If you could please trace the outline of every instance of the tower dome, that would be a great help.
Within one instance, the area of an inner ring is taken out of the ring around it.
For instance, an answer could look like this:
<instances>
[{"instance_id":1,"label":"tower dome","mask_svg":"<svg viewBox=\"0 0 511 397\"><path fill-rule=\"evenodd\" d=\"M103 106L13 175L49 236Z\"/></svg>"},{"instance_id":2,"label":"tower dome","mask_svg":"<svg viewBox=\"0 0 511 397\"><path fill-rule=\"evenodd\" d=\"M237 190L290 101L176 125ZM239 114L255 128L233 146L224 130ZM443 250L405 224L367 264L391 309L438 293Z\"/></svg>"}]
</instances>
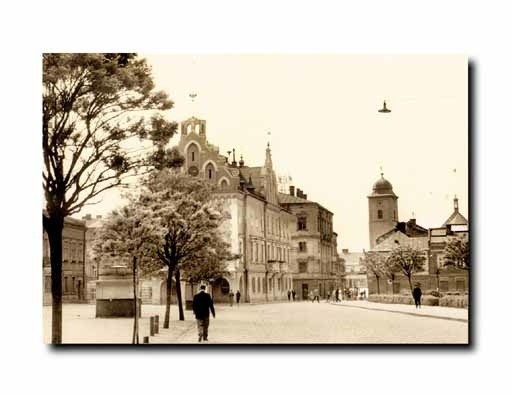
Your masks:
<instances>
[{"instance_id":1,"label":"tower dome","mask_svg":"<svg viewBox=\"0 0 511 397\"><path fill-rule=\"evenodd\" d=\"M383 177L383 173L382 172L381 177L381 178L376 181L373 185L373 194L392 194L394 195L392 184L387 180Z\"/></svg>"}]
</instances>

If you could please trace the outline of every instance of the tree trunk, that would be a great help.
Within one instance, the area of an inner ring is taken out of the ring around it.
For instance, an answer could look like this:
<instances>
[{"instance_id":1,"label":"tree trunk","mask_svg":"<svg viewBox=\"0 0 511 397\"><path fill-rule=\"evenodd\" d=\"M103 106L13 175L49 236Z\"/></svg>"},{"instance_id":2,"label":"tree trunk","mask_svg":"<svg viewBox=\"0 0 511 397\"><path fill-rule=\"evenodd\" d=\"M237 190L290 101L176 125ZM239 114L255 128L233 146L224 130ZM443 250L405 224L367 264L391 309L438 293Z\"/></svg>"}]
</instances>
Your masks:
<instances>
[{"instance_id":1,"label":"tree trunk","mask_svg":"<svg viewBox=\"0 0 511 397\"><path fill-rule=\"evenodd\" d=\"M45 227L48 237L50 248L51 274L52 311L52 344L62 344L62 238L64 222L64 218L52 217L45 222Z\"/></svg>"},{"instance_id":2,"label":"tree trunk","mask_svg":"<svg viewBox=\"0 0 511 397\"><path fill-rule=\"evenodd\" d=\"M407 275L407 278L409 283L409 287L412 294L413 294L412 278L412 277L411 273L410 275Z\"/></svg>"},{"instance_id":3,"label":"tree trunk","mask_svg":"<svg viewBox=\"0 0 511 397\"><path fill-rule=\"evenodd\" d=\"M168 329L169 328L170 320L170 314L171 296L172 276L172 272L170 266L168 271L167 278L167 285L166 298L166 302L165 317L163 327L164 328Z\"/></svg>"},{"instance_id":4,"label":"tree trunk","mask_svg":"<svg viewBox=\"0 0 511 397\"><path fill-rule=\"evenodd\" d=\"M380 290L379 277L376 277L377 285L377 294L380 295Z\"/></svg>"},{"instance_id":5,"label":"tree trunk","mask_svg":"<svg viewBox=\"0 0 511 397\"><path fill-rule=\"evenodd\" d=\"M176 292L178 305L179 313L179 319L180 321L184 321L184 315L182 298L181 294L180 275L180 270L176 269L175 273L176 277Z\"/></svg>"},{"instance_id":6,"label":"tree trunk","mask_svg":"<svg viewBox=\"0 0 511 397\"><path fill-rule=\"evenodd\" d=\"M137 258L135 255L133 258L133 282L134 304L134 322L133 333L132 344L139 344L139 324L138 301L137 293L138 285L138 279Z\"/></svg>"}]
</instances>

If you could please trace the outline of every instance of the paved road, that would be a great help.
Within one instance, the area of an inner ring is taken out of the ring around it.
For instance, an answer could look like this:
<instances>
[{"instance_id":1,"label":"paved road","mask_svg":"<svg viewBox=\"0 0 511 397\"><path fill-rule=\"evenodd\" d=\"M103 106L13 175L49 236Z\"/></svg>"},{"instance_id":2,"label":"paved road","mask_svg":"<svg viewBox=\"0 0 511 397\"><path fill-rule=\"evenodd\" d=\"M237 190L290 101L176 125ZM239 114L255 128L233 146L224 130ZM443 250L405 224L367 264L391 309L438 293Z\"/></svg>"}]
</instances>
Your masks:
<instances>
[{"instance_id":1,"label":"paved road","mask_svg":"<svg viewBox=\"0 0 511 397\"><path fill-rule=\"evenodd\" d=\"M253 305L240 305L240 307L218 306L216 319L211 319L209 343L468 343L468 323L457 321L425 317L325 303L291 302L278 303ZM63 343L131 343L132 319L94 319L94 305L63 305ZM186 321L177 321L177 311L175 306L171 307L172 319L170 330L160 329L160 333L151 339L151 343L197 343L196 326L191 312L186 312ZM163 322L164 306L143 306L140 336L149 335L149 316L160 314L160 327ZM44 315L44 341L49 344L51 325L50 318L51 309L45 306Z\"/></svg>"},{"instance_id":2,"label":"paved road","mask_svg":"<svg viewBox=\"0 0 511 397\"><path fill-rule=\"evenodd\" d=\"M244 305L238 307L218 307L216 320L211 318L209 343L468 343L468 323L449 320L414 316L407 314L370 310L354 307L321 303L300 302L290 303L283 303L252 305ZM158 336L151 339L151 343L197 343L195 322L191 319L179 324L172 330L162 330Z\"/></svg>"}]
</instances>

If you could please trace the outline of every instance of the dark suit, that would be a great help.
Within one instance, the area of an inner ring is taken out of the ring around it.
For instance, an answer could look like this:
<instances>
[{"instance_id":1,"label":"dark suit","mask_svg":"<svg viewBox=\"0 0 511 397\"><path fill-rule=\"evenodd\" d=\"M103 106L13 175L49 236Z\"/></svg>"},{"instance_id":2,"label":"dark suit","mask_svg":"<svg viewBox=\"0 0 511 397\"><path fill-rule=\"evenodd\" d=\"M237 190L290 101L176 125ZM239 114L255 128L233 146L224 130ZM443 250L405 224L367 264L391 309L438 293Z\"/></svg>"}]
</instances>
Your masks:
<instances>
[{"instance_id":1,"label":"dark suit","mask_svg":"<svg viewBox=\"0 0 511 397\"><path fill-rule=\"evenodd\" d=\"M420 288L419 287L415 287L412 293L415 303L416 307L420 307L421 303L421 298L422 292Z\"/></svg>"},{"instance_id":2,"label":"dark suit","mask_svg":"<svg viewBox=\"0 0 511 397\"><path fill-rule=\"evenodd\" d=\"M212 299L210 295L202 290L194 296L193 301L193 311L195 315L197 322L199 339L199 343L203 339L207 342L208 335L209 319L209 315L210 309L214 318L215 316L215 312Z\"/></svg>"}]
</instances>

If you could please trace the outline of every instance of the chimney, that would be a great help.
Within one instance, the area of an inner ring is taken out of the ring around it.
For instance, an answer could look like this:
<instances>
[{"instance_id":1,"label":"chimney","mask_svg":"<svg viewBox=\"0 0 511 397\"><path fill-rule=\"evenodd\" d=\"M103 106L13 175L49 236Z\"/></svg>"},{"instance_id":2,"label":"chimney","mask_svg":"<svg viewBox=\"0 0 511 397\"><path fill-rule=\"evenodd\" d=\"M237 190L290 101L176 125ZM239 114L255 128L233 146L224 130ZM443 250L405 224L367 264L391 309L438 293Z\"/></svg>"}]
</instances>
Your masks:
<instances>
[{"instance_id":1,"label":"chimney","mask_svg":"<svg viewBox=\"0 0 511 397\"><path fill-rule=\"evenodd\" d=\"M291 196L295 196L295 186L289 186L289 193Z\"/></svg>"},{"instance_id":2,"label":"chimney","mask_svg":"<svg viewBox=\"0 0 511 397\"><path fill-rule=\"evenodd\" d=\"M414 226L416 225L416 220L415 218L411 218L408 222L409 225Z\"/></svg>"},{"instance_id":3,"label":"chimney","mask_svg":"<svg viewBox=\"0 0 511 397\"><path fill-rule=\"evenodd\" d=\"M342 251L343 254L348 254L349 250L347 248L343 248Z\"/></svg>"},{"instance_id":4,"label":"chimney","mask_svg":"<svg viewBox=\"0 0 511 397\"><path fill-rule=\"evenodd\" d=\"M302 198L306 200L307 198L307 194L303 194L303 197Z\"/></svg>"},{"instance_id":5,"label":"chimney","mask_svg":"<svg viewBox=\"0 0 511 397\"><path fill-rule=\"evenodd\" d=\"M301 198L301 193L302 193L301 189L297 189L296 196L300 198Z\"/></svg>"}]
</instances>

